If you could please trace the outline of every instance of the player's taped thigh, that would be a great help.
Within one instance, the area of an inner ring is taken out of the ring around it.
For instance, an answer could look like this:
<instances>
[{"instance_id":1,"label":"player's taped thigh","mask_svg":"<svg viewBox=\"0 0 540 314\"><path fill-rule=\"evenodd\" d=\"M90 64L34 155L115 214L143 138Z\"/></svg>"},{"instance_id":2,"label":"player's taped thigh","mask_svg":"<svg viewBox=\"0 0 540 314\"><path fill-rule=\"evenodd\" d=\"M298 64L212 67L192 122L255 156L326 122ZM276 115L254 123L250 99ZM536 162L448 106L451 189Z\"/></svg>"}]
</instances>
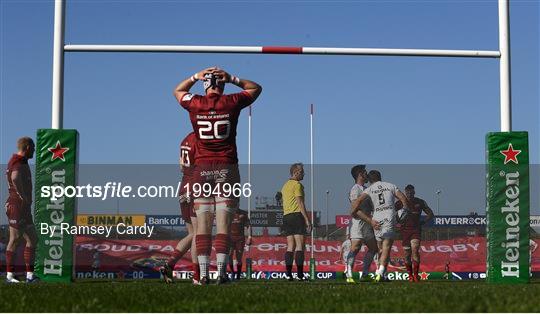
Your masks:
<instances>
[{"instance_id":1,"label":"player's taped thigh","mask_svg":"<svg viewBox=\"0 0 540 314\"><path fill-rule=\"evenodd\" d=\"M238 199L234 198L215 197L215 206L216 212L219 211L226 211L230 213L232 213L237 209L238 205Z\"/></svg>"},{"instance_id":2,"label":"player's taped thigh","mask_svg":"<svg viewBox=\"0 0 540 314\"><path fill-rule=\"evenodd\" d=\"M208 212L214 212L215 206L215 202L214 198L195 198L193 202L194 210L196 214L200 214Z\"/></svg>"}]
</instances>

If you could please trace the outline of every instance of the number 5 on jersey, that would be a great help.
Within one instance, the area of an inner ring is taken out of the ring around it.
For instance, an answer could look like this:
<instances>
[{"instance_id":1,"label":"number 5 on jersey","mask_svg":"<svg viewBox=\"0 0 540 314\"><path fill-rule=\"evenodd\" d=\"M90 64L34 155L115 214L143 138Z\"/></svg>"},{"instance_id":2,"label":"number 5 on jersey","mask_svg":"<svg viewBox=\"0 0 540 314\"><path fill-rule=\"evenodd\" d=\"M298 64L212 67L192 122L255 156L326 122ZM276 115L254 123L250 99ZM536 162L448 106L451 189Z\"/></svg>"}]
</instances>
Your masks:
<instances>
[{"instance_id":1,"label":"number 5 on jersey","mask_svg":"<svg viewBox=\"0 0 540 314\"><path fill-rule=\"evenodd\" d=\"M379 193L378 196L379 205L383 205L385 202L384 196L383 193Z\"/></svg>"}]
</instances>

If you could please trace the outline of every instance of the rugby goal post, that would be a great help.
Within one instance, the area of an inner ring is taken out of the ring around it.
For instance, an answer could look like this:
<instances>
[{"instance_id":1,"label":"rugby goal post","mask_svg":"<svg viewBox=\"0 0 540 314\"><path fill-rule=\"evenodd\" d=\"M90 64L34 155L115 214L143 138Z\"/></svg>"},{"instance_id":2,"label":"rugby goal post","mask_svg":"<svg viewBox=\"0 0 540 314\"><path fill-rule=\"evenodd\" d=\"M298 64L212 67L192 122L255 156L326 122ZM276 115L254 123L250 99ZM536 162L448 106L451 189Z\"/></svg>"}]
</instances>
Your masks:
<instances>
[{"instance_id":1,"label":"rugby goal post","mask_svg":"<svg viewBox=\"0 0 540 314\"><path fill-rule=\"evenodd\" d=\"M499 58L500 132L489 133L486 138L487 150L486 160L487 168L488 259L487 264L488 282L529 282L529 254L528 245L529 198L528 137L527 132L512 132L511 107L511 79L509 13L509 0L498 0L499 49L495 51L471 50L405 49L312 47L234 46L145 45L113 45L65 44L65 0L55 0L54 29L52 103L52 130L38 130L36 177L36 192L43 184L51 184L50 172L62 166L50 163L49 148L62 147L61 137L65 136L64 132L71 132L68 141L74 146L70 148L70 153L76 157L77 135L75 130L63 130L64 53L69 52L202 53L287 54L380 56L436 57ZM39 273L45 281L63 281L72 279L68 274L73 272L73 264L64 263L62 256L73 255L72 242L60 244L61 241L46 240L40 237L36 264ZM48 209L48 200L40 199L36 196L36 222L42 220L50 223L61 221L60 217L74 217L75 209L74 204L52 211ZM47 273L48 268L43 266L47 260L54 271L54 273ZM76 167L76 158L64 158L71 161L70 169ZM75 182L75 171L72 179L66 178L65 182ZM505 206L509 202L515 205L511 207Z\"/></svg>"}]
</instances>

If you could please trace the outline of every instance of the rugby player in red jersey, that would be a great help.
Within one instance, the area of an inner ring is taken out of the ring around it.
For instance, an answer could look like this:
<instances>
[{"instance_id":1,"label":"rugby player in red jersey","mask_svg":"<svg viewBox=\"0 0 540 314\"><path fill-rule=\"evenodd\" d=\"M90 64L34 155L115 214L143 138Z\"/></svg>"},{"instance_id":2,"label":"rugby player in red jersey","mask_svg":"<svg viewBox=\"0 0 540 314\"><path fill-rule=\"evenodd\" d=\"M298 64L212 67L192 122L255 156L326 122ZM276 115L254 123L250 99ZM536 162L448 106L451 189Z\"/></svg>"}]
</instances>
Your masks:
<instances>
[{"instance_id":1,"label":"rugby player in red jersey","mask_svg":"<svg viewBox=\"0 0 540 314\"><path fill-rule=\"evenodd\" d=\"M248 212L240 209L238 209L233 215L230 227L230 243L231 247L230 251L229 262L230 269L233 275L233 278L240 279L242 271L242 264L244 249L245 245L251 245L252 235L250 222L248 216ZM247 229L247 242L246 240L245 229Z\"/></svg>"},{"instance_id":2,"label":"rugby player in red jersey","mask_svg":"<svg viewBox=\"0 0 540 314\"><path fill-rule=\"evenodd\" d=\"M401 226L402 244L405 254L405 262L408 274L409 274L409 281L414 282L419 282L419 277L418 276L420 264L420 253L419 253L421 237L421 226L433 219L434 215L432 211L424 200L419 198L415 197L415 189L413 185L410 184L405 187L405 194L410 204L411 208L405 209L405 214L401 218ZM423 211L427 216L425 220L421 221L420 217ZM400 200L396 204L397 209L403 207Z\"/></svg>"},{"instance_id":3,"label":"rugby player in red jersey","mask_svg":"<svg viewBox=\"0 0 540 314\"><path fill-rule=\"evenodd\" d=\"M193 284L200 284L199 272L199 268L196 251L195 238L194 236L196 228L196 216L193 207L193 199L188 196L186 189L188 185L192 182L194 167L193 163L195 156L197 138L194 132L190 132L181 142L180 147L180 163L183 175L182 176L180 195L180 207L182 217L186 224L188 235L179 241L171 257L167 260L166 264L159 269L166 283L172 283L172 272L176 263L182 258L187 251L191 249L192 265L193 269Z\"/></svg>"},{"instance_id":4,"label":"rugby player in red jersey","mask_svg":"<svg viewBox=\"0 0 540 314\"><path fill-rule=\"evenodd\" d=\"M39 280L34 274L34 268L35 248L37 241L37 235L34 227L31 210L32 198L32 181L30 168L27 160L33 158L35 147L33 140L28 137L23 137L17 140L17 146L18 152L12 156L8 163L6 173L9 195L5 205L6 212L9 224L9 241L6 248L6 283L18 283L19 281L14 276L14 264L17 247L22 237L27 242L24 250L24 258L26 269L26 282L29 283Z\"/></svg>"},{"instance_id":5,"label":"rugby player in red jersey","mask_svg":"<svg viewBox=\"0 0 540 314\"><path fill-rule=\"evenodd\" d=\"M174 91L174 95L183 108L188 111L193 129L197 136L193 184L186 190L194 200L194 208L197 217L196 246L201 275L201 284L209 284L208 272L212 243L212 226L215 215L217 231L214 242L218 272L218 284L228 282L226 270L229 251L228 247L229 229L232 214L238 206L238 198L231 192L235 187L239 187L240 183L236 143L236 133L238 118L242 109L252 104L260 94L262 90L261 86L254 82L233 76L215 66L203 70L179 83ZM204 81L205 95L198 95L190 93L190 89L199 79ZM243 89L240 93L224 94L225 83L231 83Z\"/></svg>"}]
</instances>

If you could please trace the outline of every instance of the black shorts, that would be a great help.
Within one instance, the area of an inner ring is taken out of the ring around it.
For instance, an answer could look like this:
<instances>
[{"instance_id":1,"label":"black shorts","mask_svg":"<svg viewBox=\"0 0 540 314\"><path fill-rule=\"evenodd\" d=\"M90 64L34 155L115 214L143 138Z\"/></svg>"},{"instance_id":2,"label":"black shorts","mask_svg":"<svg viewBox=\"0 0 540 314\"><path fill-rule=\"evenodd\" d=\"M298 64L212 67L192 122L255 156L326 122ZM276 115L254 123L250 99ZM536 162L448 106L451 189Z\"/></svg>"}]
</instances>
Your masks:
<instances>
[{"instance_id":1,"label":"black shorts","mask_svg":"<svg viewBox=\"0 0 540 314\"><path fill-rule=\"evenodd\" d=\"M289 236L290 235L305 235L306 231L306 227L304 218L302 214L297 212L295 213L288 214L283 216L283 229L285 233L285 235Z\"/></svg>"}]
</instances>

